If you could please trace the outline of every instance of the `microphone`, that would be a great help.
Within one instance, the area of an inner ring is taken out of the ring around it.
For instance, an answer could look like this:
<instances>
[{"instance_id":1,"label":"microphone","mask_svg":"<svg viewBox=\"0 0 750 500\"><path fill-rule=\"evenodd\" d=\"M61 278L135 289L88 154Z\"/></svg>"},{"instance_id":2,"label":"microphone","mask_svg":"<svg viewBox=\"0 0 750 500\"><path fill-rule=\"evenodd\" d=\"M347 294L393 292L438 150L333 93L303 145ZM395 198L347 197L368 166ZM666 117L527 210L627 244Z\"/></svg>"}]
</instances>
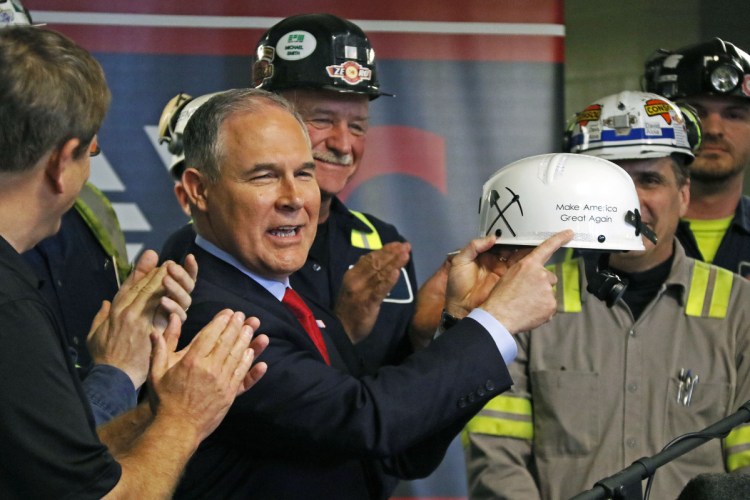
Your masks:
<instances>
[{"instance_id":1,"label":"microphone","mask_svg":"<svg viewBox=\"0 0 750 500\"><path fill-rule=\"evenodd\" d=\"M663 450L651 457L643 457L619 472L597 482L593 488L575 496L570 500L597 500L604 499L627 500L639 500L643 498L640 485L642 480L654 475L656 469L664 465L712 439L725 437L735 427L750 420L750 401L746 401L735 413L697 432L688 433L678 437L665 446Z\"/></svg>"},{"instance_id":2,"label":"microphone","mask_svg":"<svg viewBox=\"0 0 750 500\"><path fill-rule=\"evenodd\" d=\"M690 480L680 494L677 500L713 500L717 499L728 500L745 500L750 498L750 475L746 474L724 473L708 473L699 475Z\"/></svg>"}]
</instances>

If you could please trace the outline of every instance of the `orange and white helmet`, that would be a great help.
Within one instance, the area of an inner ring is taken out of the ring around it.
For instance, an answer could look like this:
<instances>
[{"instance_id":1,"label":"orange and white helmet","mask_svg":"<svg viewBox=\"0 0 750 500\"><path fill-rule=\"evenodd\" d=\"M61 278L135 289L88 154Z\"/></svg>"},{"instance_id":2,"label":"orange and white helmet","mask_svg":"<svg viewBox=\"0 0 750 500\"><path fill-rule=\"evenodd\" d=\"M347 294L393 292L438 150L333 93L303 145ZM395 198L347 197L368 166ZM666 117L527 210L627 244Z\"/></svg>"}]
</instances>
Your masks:
<instances>
[{"instance_id":1,"label":"orange and white helmet","mask_svg":"<svg viewBox=\"0 0 750 500\"><path fill-rule=\"evenodd\" d=\"M625 91L604 97L589 105L575 116L574 121L568 128L569 151L573 153L581 153L611 160L655 158L676 154L684 156L687 164L695 158L693 152L701 136L698 121L692 114L684 114L680 107L663 97L656 94L638 91Z\"/></svg>"},{"instance_id":2,"label":"orange and white helmet","mask_svg":"<svg viewBox=\"0 0 750 500\"><path fill-rule=\"evenodd\" d=\"M641 234L651 239L653 233L640 221L639 202L633 181L626 171L610 161L590 156L566 153L557 153L534 156L514 162L498 170L484 185L479 207L480 221L480 236L495 234L497 244L507 245L536 246L555 233L567 229L574 230L574 237L565 247L609 251L644 250Z\"/></svg>"}]
</instances>

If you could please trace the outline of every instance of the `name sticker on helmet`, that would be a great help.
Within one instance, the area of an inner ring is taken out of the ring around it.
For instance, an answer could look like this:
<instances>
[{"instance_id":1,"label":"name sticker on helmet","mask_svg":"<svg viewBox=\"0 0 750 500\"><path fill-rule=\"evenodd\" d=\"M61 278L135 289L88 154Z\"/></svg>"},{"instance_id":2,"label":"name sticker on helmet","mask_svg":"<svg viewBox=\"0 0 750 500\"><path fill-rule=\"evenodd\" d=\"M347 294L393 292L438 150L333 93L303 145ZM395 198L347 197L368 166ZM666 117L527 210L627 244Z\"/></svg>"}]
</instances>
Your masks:
<instances>
[{"instance_id":1,"label":"name sticker on helmet","mask_svg":"<svg viewBox=\"0 0 750 500\"><path fill-rule=\"evenodd\" d=\"M665 120L667 124L672 124L672 116L670 112L672 111L672 107L664 101L659 99L650 99L644 104L644 108L647 115L651 117L659 115Z\"/></svg>"},{"instance_id":2,"label":"name sticker on helmet","mask_svg":"<svg viewBox=\"0 0 750 500\"><path fill-rule=\"evenodd\" d=\"M576 120L580 125L584 126L590 121L599 121L601 114L601 105L597 104L592 104L584 109L584 110L577 115Z\"/></svg>"},{"instance_id":3,"label":"name sticker on helmet","mask_svg":"<svg viewBox=\"0 0 750 500\"><path fill-rule=\"evenodd\" d=\"M277 43L276 48L276 52L279 58L286 60L299 60L310 56L314 51L317 45L317 40L311 33L301 30L297 30L288 33L282 36Z\"/></svg>"},{"instance_id":4,"label":"name sticker on helmet","mask_svg":"<svg viewBox=\"0 0 750 500\"><path fill-rule=\"evenodd\" d=\"M357 84L362 81L367 81L371 80L372 74L372 70L362 66L358 63L354 61L348 61L343 64L327 66L326 71L330 77L341 79L348 84L353 85Z\"/></svg>"}]
</instances>

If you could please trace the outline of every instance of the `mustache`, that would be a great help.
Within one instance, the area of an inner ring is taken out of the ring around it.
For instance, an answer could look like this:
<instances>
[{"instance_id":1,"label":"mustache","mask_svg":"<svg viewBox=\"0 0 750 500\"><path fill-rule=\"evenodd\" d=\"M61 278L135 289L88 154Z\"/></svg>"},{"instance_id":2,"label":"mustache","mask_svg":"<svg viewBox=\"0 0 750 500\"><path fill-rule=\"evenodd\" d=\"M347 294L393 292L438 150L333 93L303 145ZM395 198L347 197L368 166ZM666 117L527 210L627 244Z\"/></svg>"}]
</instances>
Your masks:
<instances>
[{"instance_id":1,"label":"mustache","mask_svg":"<svg viewBox=\"0 0 750 500\"><path fill-rule=\"evenodd\" d=\"M703 136L701 144L701 148L706 145L719 146L724 148L729 149L728 145L723 139L718 136L707 134Z\"/></svg>"},{"instance_id":2,"label":"mustache","mask_svg":"<svg viewBox=\"0 0 750 500\"><path fill-rule=\"evenodd\" d=\"M321 152L317 151L313 151L313 158L317 160L332 164L344 166L351 166L353 163L353 156L350 154L345 154L341 155L334 152L328 151Z\"/></svg>"}]
</instances>

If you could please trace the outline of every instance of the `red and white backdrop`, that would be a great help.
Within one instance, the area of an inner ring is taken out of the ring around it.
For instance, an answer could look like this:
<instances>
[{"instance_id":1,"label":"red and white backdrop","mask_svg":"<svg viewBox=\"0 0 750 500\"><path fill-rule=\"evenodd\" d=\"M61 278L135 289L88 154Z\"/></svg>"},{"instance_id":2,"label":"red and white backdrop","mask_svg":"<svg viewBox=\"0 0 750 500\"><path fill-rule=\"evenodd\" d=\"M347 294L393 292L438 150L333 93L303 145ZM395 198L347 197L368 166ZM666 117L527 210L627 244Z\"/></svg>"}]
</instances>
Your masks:
<instances>
[{"instance_id":1,"label":"red and white backdrop","mask_svg":"<svg viewBox=\"0 0 750 500\"><path fill-rule=\"evenodd\" d=\"M143 248L159 248L168 234L186 221L174 198L167 168L169 155L157 142L156 128L163 105L181 90L195 96L214 91L249 86L252 52L263 31L286 15L326 11L354 21L368 34L376 51L381 88L397 97L382 97L371 103L371 124L363 166L343 196L348 205L396 224L413 245L419 280L424 281L439 265L448 251L458 248L477 233L480 186L497 168L522 157L558 150L563 122L563 53L564 33L562 0L378 0L310 0L261 2L256 0L24 0L34 20L66 34L94 53L104 68L113 93L113 104L100 133L101 155L92 166L92 179L113 202L124 229L131 257ZM459 443L455 442L441 467L429 479L401 484L398 497L451 499L466 497L464 465Z\"/></svg>"}]
</instances>

